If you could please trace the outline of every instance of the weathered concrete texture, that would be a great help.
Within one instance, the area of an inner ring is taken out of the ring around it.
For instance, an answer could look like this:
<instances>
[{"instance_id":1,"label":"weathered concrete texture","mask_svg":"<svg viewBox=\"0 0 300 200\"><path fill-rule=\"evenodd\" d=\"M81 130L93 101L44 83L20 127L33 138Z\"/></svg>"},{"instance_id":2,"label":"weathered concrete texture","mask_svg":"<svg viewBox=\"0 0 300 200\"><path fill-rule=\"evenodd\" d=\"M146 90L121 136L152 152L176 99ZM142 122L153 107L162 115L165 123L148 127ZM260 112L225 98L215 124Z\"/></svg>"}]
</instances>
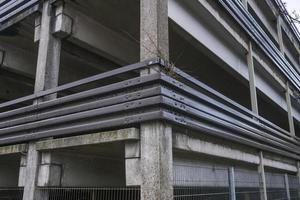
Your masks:
<instances>
[{"instance_id":1,"label":"weathered concrete texture","mask_svg":"<svg viewBox=\"0 0 300 200\"><path fill-rule=\"evenodd\" d=\"M40 31L35 31L36 34L39 34L39 44L37 65L34 91L38 92L53 88L58 85L59 71L60 62L61 44L61 40L54 37L51 30L53 23L55 13L60 6L56 7L56 11L49 0L43 2L43 6L41 20ZM25 181L20 180L20 184L25 184L24 189L23 200L37 200L48 199L48 193L42 194L37 189L38 176L39 171L40 157L39 153L36 148L36 144L33 140L29 145L27 156L25 174ZM39 177L40 179L44 179L48 183L48 179L47 175L51 174L50 168L44 168L41 174L46 177ZM52 94L48 96L33 103L38 103L38 101L43 101L50 100L56 98L56 94ZM24 177L22 174L24 171L22 165L20 168L20 178ZM50 170L46 172L45 169Z\"/></svg>"},{"instance_id":2,"label":"weathered concrete texture","mask_svg":"<svg viewBox=\"0 0 300 200\"><path fill-rule=\"evenodd\" d=\"M95 53L110 59L120 64L129 63L133 63L138 61L139 55L139 50L138 45L134 42L128 39L118 32L108 28L91 17L84 14L75 8L70 4L66 4L65 11L66 15L71 16L73 20L72 35L67 39L73 43L84 47Z\"/></svg>"},{"instance_id":3,"label":"weathered concrete texture","mask_svg":"<svg viewBox=\"0 0 300 200\"><path fill-rule=\"evenodd\" d=\"M249 75L249 85L250 89L251 105L252 111L256 114L258 114L258 107L257 96L256 89L255 72L253 58L253 50L251 41L249 41L248 47L247 60Z\"/></svg>"},{"instance_id":4,"label":"weathered concrete texture","mask_svg":"<svg viewBox=\"0 0 300 200\"><path fill-rule=\"evenodd\" d=\"M60 39L56 38L52 35L51 30L52 22L55 11L52 7L50 1L45 1L43 5L40 32L36 32L40 34L38 55L35 88L35 92L41 91L55 87L58 85L59 69L60 61L61 43ZM52 99L56 97L56 93L52 95L50 95L45 99Z\"/></svg>"},{"instance_id":5,"label":"weathered concrete texture","mask_svg":"<svg viewBox=\"0 0 300 200\"><path fill-rule=\"evenodd\" d=\"M37 143L37 150L47 150L63 148L88 145L105 143L121 141L132 140L138 140L139 138L139 133L138 129L134 128L127 128L129 129L124 129L112 131L102 132L91 134L77 136L64 138L46 140L38 142Z\"/></svg>"},{"instance_id":6,"label":"weathered concrete texture","mask_svg":"<svg viewBox=\"0 0 300 200\"><path fill-rule=\"evenodd\" d=\"M250 150L250 149L243 148L243 149L235 147L235 145L222 144L215 141L202 140L202 139L190 136L185 134L179 133L175 133L173 136L173 148L176 150L181 150L181 151L197 153L216 157L223 158L245 163L259 165L260 163L260 157L258 153L257 154L255 149ZM289 171L293 173L297 172L297 168L295 163L289 162L280 157L273 157L269 156L264 158L264 166L270 167L276 169L282 170Z\"/></svg>"},{"instance_id":7,"label":"weathered concrete texture","mask_svg":"<svg viewBox=\"0 0 300 200\"><path fill-rule=\"evenodd\" d=\"M129 186L140 186L142 181L141 174L140 149L140 142L138 141L129 141L125 143L125 159L126 185Z\"/></svg>"},{"instance_id":8,"label":"weathered concrete texture","mask_svg":"<svg viewBox=\"0 0 300 200\"><path fill-rule=\"evenodd\" d=\"M24 187L23 200L41 200L36 189L36 182L38 174L39 154L37 150L36 151L36 146L34 142L29 143L26 164L26 173L24 183L25 183Z\"/></svg>"},{"instance_id":9,"label":"weathered concrete texture","mask_svg":"<svg viewBox=\"0 0 300 200\"><path fill-rule=\"evenodd\" d=\"M180 133L177 133L173 135L173 148L175 149L192 152L197 153L205 154L207 155L225 158L254 164L259 164L259 156L250 152L244 151L231 147L224 145L206 141Z\"/></svg>"},{"instance_id":10,"label":"weathered concrete texture","mask_svg":"<svg viewBox=\"0 0 300 200\"><path fill-rule=\"evenodd\" d=\"M16 144L18 145L14 145L8 146L0 147L0 155L14 154L19 153L23 153L27 151L27 144Z\"/></svg>"},{"instance_id":11,"label":"weathered concrete texture","mask_svg":"<svg viewBox=\"0 0 300 200\"><path fill-rule=\"evenodd\" d=\"M173 166L172 143L172 128L168 125L161 122L149 122L141 125L141 172L142 176L141 191L141 200L169 200L173 198Z\"/></svg>"},{"instance_id":12,"label":"weathered concrete texture","mask_svg":"<svg viewBox=\"0 0 300 200\"><path fill-rule=\"evenodd\" d=\"M61 164L58 163L54 163L52 160L52 153L48 152L44 152L42 153L41 154L41 162L39 166L39 171L37 185L41 187L57 187L61 185L62 169L62 168Z\"/></svg>"},{"instance_id":13,"label":"weathered concrete texture","mask_svg":"<svg viewBox=\"0 0 300 200\"><path fill-rule=\"evenodd\" d=\"M169 56L168 20L168 0L141 0L140 11L141 15L140 22L140 26L141 36L140 41L141 49L140 56L141 60L157 57L161 57L168 60Z\"/></svg>"}]
</instances>

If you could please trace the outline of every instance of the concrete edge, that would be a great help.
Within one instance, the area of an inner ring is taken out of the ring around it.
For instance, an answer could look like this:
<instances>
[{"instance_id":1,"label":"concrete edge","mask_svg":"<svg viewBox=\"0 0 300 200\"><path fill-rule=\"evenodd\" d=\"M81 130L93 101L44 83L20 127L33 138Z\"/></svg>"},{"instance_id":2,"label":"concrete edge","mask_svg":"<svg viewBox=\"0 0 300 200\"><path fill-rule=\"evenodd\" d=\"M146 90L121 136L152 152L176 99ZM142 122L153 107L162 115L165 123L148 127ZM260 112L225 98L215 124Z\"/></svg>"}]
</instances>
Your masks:
<instances>
[{"instance_id":1,"label":"concrete edge","mask_svg":"<svg viewBox=\"0 0 300 200\"><path fill-rule=\"evenodd\" d=\"M128 129L123 129L111 131L102 132L90 134L76 136L63 138L55 139L50 139L38 142L37 141L36 148L39 151L47 150L51 150L70 147L81 146L97 144L114 142L132 140L139 140L140 136L139 135L139 129L135 128L126 128Z\"/></svg>"}]
</instances>

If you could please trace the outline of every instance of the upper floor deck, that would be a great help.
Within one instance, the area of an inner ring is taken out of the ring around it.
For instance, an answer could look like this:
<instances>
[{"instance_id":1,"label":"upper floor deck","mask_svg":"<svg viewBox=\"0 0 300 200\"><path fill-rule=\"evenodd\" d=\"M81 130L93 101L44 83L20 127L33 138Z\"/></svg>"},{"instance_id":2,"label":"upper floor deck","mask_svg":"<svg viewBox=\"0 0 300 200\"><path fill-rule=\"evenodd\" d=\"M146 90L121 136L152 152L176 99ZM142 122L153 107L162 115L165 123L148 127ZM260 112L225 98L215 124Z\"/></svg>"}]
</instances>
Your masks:
<instances>
[{"instance_id":1,"label":"upper floor deck","mask_svg":"<svg viewBox=\"0 0 300 200\"><path fill-rule=\"evenodd\" d=\"M151 27L145 32L141 25L139 2L98 2L90 0L86 2L60 1L49 1L54 10L49 16L44 14L47 9L37 1L2 1L1 20L3 31L0 40L2 64L1 72L1 97L3 102L0 107L3 111L0 115L0 144L4 145L51 137L74 135L91 131L137 125L148 120L167 120L180 129L195 129L215 136L297 159L299 155L300 115L300 108L298 100L300 84L298 50L298 34L283 15L278 15L281 19L275 27L273 21L275 9L279 14L281 8L275 2L247 1L243 2L228 0L210 1L193 1L185 2L170 0L168 11L169 23L168 27L170 59L166 59L159 51L155 53L150 52L156 39L151 37ZM53 74L59 74L56 87L51 83L52 77L42 77L45 71L36 68L45 62L50 66L61 65ZM148 76L140 76L139 70L158 64L163 69ZM141 49L155 57L162 58L140 62ZM55 40L54 46L42 42ZM41 83L47 79L51 85ZM267 12L262 12L263 8L267 8ZM137 64L121 67L132 63Z\"/></svg>"}]
</instances>

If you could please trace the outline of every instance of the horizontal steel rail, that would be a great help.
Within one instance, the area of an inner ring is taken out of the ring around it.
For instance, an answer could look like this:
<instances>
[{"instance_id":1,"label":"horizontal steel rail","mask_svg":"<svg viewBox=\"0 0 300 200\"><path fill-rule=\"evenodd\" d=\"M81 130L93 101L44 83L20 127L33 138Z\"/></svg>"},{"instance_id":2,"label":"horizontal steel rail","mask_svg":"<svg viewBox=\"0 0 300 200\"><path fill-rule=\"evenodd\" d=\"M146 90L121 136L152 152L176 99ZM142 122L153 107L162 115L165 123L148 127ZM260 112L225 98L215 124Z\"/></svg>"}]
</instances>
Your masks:
<instances>
[{"instance_id":1,"label":"horizontal steel rail","mask_svg":"<svg viewBox=\"0 0 300 200\"><path fill-rule=\"evenodd\" d=\"M255 20L248 12L244 7L240 1L230 0L218 0L220 3L227 11L242 27L252 39L266 54L274 63L277 67L283 74L295 87L300 92L300 76L296 69L289 63L281 53L276 45L272 41L270 38Z\"/></svg>"},{"instance_id":2,"label":"horizontal steel rail","mask_svg":"<svg viewBox=\"0 0 300 200\"><path fill-rule=\"evenodd\" d=\"M82 134L94 131L138 125L143 122L154 120L166 120L183 127L198 130L202 132L257 148L273 152L290 157L300 159L300 142L289 136L286 132L231 100L180 70L174 67L174 77L161 72L146 76L140 76L136 73L136 77L111 83L102 86L55 99L0 113L0 145L23 142L50 137L58 137ZM165 68L164 62L158 58L120 68L49 90L1 104L0 108L4 108L28 101L33 102L46 96L52 94L107 78L112 78L124 73L129 73L155 64Z\"/></svg>"},{"instance_id":3,"label":"horizontal steel rail","mask_svg":"<svg viewBox=\"0 0 300 200\"><path fill-rule=\"evenodd\" d=\"M0 2L0 31L1 31L23 19L34 12L38 10L38 6L37 5L39 4L40 0L6 0L8 1L4 1Z\"/></svg>"}]
</instances>

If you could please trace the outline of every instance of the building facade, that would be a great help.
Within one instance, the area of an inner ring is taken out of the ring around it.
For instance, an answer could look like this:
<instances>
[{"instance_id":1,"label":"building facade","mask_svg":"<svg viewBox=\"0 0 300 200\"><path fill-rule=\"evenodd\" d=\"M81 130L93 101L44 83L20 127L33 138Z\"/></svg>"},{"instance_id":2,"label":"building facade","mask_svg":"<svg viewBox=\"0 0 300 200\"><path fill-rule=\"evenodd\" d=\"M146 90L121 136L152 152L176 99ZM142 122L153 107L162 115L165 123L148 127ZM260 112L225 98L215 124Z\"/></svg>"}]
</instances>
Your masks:
<instances>
[{"instance_id":1,"label":"building facade","mask_svg":"<svg viewBox=\"0 0 300 200\"><path fill-rule=\"evenodd\" d=\"M300 35L280 0L87 0L2 0L0 6L0 199L23 200L168 200L253 200L300 199Z\"/></svg>"}]
</instances>

